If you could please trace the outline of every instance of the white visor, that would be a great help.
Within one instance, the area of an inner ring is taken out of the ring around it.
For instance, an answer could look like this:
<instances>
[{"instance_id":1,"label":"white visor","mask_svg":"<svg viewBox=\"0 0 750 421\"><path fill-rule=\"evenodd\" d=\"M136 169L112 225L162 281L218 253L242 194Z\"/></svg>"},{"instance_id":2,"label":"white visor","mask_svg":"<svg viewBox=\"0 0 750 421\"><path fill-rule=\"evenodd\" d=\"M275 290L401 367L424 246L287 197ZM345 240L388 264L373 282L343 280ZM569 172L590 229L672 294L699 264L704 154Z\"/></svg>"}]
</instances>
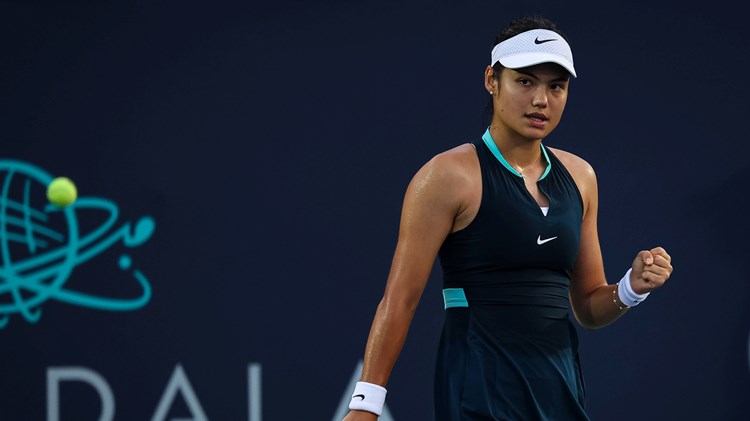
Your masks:
<instances>
[{"instance_id":1,"label":"white visor","mask_svg":"<svg viewBox=\"0 0 750 421\"><path fill-rule=\"evenodd\" d=\"M574 67L572 53L569 45L560 34L553 31L542 29L534 29L517 35L499 43L492 50L492 65L498 62L505 67L512 69L517 69L532 66L537 64L550 62L558 64L567 70L573 77L577 77Z\"/></svg>"}]
</instances>

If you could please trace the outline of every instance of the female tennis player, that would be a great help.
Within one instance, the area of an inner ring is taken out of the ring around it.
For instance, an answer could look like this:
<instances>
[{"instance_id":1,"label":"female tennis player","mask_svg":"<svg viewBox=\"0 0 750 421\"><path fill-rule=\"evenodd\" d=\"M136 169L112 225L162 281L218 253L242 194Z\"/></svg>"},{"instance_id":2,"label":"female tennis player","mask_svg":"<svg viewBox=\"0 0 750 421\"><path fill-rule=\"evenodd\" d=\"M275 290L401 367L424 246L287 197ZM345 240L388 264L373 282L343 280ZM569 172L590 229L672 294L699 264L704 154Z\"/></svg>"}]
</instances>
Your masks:
<instances>
[{"instance_id":1,"label":"female tennis player","mask_svg":"<svg viewBox=\"0 0 750 421\"><path fill-rule=\"evenodd\" d=\"M540 17L516 19L497 37L483 81L492 102L491 126L473 143L465 144L435 156L416 173L405 194L397 246L384 294L373 320L365 352L363 373L354 391L346 421L375 420L382 410L388 378L404 343L411 320L437 256L443 268L446 318L439 346L435 380L435 419L439 421L492 420L588 420L576 331L568 317L571 306L576 319L584 328L595 329L612 323L666 282L672 272L670 255L660 246L639 251L621 281L609 285L605 277L597 230L598 193L595 172L588 163L574 154L544 145L543 140L557 127L566 105L571 77L576 77L572 53L565 36L553 22Z\"/></svg>"}]
</instances>

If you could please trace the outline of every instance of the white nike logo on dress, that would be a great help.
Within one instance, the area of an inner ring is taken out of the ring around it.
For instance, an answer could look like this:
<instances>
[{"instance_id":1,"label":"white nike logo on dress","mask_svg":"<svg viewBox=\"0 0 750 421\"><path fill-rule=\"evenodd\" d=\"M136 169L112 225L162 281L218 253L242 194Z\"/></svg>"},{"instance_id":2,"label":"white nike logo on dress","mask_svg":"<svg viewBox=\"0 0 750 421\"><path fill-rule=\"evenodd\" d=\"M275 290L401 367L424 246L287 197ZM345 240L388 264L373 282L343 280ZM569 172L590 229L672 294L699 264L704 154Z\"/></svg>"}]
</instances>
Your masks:
<instances>
[{"instance_id":1,"label":"white nike logo on dress","mask_svg":"<svg viewBox=\"0 0 750 421\"><path fill-rule=\"evenodd\" d=\"M540 235L539 237L538 235L537 244L540 245L541 245L548 242L553 240L557 238L557 236L542 240Z\"/></svg>"}]
</instances>

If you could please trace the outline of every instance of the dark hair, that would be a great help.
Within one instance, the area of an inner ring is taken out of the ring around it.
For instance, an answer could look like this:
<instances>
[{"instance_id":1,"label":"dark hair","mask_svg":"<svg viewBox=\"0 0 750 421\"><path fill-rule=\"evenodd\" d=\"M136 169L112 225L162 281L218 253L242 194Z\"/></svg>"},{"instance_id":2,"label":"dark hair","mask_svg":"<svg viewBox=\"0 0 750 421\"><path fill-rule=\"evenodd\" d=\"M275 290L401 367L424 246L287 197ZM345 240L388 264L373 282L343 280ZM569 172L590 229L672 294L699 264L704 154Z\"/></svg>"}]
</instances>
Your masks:
<instances>
[{"instance_id":1,"label":"dark hair","mask_svg":"<svg viewBox=\"0 0 750 421\"><path fill-rule=\"evenodd\" d=\"M506 28L501 33L496 36L493 47L502 42L519 34L535 29L544 29L556 32L562 36L567 42L568 40L564 33L560 29L557 24L541 16L530 16L512 20ZM493 66L493 77L498 80L504 68L498 61ZM493 100L492 96L486 109L485 117L491 121L493 112Z\"/></svg>"}]
</instances>

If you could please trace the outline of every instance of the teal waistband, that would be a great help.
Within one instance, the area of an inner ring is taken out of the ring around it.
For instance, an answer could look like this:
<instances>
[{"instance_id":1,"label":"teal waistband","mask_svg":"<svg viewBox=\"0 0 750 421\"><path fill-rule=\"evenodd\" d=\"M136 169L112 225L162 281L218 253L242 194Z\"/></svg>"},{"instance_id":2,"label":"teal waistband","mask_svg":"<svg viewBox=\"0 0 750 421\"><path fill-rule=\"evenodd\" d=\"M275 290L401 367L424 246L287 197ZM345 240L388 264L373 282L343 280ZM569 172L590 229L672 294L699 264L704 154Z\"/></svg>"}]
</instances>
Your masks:
<instances>
[{"instance_id":1,"label":"teal waistband","mask_svg":"<svg viewBox=\"0 0 750 421\"><path fill-rule=\"evenodd\" d=\"M463 288L443 288L443 294L445 309L457 307L468 307L468 302L465 295Z\"/></svg>"}]
</instances>

